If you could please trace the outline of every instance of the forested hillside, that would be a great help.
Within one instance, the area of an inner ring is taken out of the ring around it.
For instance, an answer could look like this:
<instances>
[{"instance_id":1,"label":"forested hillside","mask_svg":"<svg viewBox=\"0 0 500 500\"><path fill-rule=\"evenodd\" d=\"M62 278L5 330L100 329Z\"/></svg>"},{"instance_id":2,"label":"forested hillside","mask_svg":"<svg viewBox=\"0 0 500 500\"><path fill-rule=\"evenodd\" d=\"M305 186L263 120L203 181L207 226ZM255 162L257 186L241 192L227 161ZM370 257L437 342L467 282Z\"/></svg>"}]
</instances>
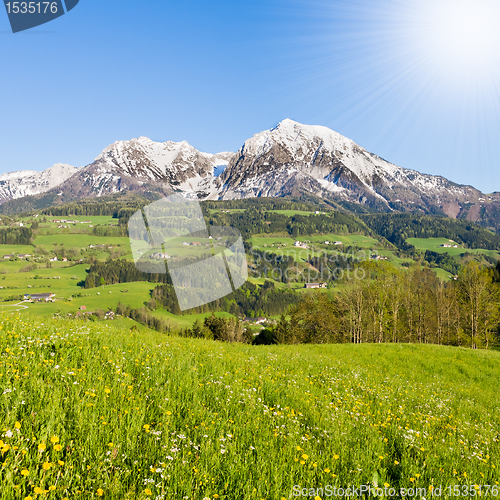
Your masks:
<instances>
[{"instance_id":1,"label":"forested hillside","mask_svg":"<svg viewBox=\"0 0 500 500\"><path fill-rule=\"evenodd\" d=\"M390 214L363 215L359 216L374 232L388 240L399 248L406 250L410 249L406 242L406 238L450 238L469 248L478 248L495 250L500 249L500 236L469 221L449 218L409 214L394 213Z\"/></svg>"}]
</instances>

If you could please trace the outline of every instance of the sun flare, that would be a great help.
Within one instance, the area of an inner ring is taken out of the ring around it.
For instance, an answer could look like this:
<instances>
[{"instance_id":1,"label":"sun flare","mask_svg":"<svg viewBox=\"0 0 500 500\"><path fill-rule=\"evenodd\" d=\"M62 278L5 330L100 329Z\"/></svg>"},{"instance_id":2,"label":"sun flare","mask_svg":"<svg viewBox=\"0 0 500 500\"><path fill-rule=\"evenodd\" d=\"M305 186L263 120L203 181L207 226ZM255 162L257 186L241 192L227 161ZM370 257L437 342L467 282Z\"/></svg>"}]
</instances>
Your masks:
<instances>
[{"instance_id":1,"label":"sun flare","mask_svg":"<svg viewBox=\"0 0 500 500\"><path fill-rule=\"evenodd\" d=\"M450 70L455 76L457 72L464 73L471 71L482 72L496 70L500 63L500 1L494 0L434 0L421 4L418 15L414 19L416 31L416 44L422 52L422 56L433 62L440 71Z\"/></svg>"}]
</instances>

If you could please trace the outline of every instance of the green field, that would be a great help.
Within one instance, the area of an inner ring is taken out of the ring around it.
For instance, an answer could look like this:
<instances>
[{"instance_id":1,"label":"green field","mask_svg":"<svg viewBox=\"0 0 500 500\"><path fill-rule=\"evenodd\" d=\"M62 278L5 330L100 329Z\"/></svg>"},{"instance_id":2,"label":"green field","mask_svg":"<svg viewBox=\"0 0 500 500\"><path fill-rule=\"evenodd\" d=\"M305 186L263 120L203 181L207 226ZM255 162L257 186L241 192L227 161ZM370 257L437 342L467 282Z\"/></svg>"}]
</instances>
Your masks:
<instances>
[{"instance_id":1,"label":"green field","mask_svg":"<svg viewBox=\"0 0 500 500\"><path fill-rule=\"evenodd\" d=\"M288 217L292 217L296 215L299 215L308 216L315 213L311 211L290 210L269 210L269 212L285 215Z\"/></svg>"},{"instance_id":2,"label":"green field","mask_svg":"<svg viewBox=\"0 0 500 500\"><path fill-rule=\"evenodd\" d=\"M263 251L293 257L296 262L305 262L320 253L335 254L350 246L356 246L368 250L381 248L381 244L376 239L363 235L339 235L328 234L324 235L300 236L296 239L284 236L269 236L255 235L248 239L255 251ZM294 241L299 241L307 244L308 248L306 249L294 246ZM333 245L337 241L341 241L344 245ZM324 244L326 240L330 243L328 245Z\"/></svg>"},{"instance_id":3,"label":"green field","mask_svg":"<svg viewBox=\"0 0 500 500\"><path fill-rule=\"evenodd\" d=\"M2 427L2 499L44 498L85 500L100 497L119 500L145 498L251 500L294 498L294 485L310 488L371 484L391 488L425 488L425 498L432 498L432 488L500 484L500 416L497 387L500 374L500 352L411 344L315 345L263 347L170 337L145 330L137 332L112 327L113 322L97 323L74 320L51 320L0 313L0 370L3 394L0 400ZM327 498L316 490L311 498Z\"/></svg>"},{"instance_id":4,"label":"green field","mask_svg":"<svg viewBox=\"0 0 500 500\"><path fill-rule=\"evenodd\" d=\"M49 250L56 245L60 246L63 245L67 248L75 247L80 248L88 247L90 245L122 246L130 251L129 239L125 237L96 236L92 234L51 234L47 235L40 235L35 238L34 245L43 247Z\"/></svg>"},{"instance_id":5,"label":"green field","mask_svg":"<svg viewBox=\"0 0 500 500\"><path fill-rule=\"evenodd\" d=\"M2 261L3 255L20 254L26 254L33 255L34 251L34 247L30 245L0 245L0 266L6 261Z\"/></svg>"},{"instance_id":6,"label":"green field","mask_svg":"<svg viewBox=\"0 0 500 500\"><path fill-rule=\"evenodd\" d=\"M474 249L467 249L460 245L456 248L447 248L440 246L443 244L449 244L453 245L458 244L445 238L409 238L405 241L420 250L424 251L428 250L439 253L447 253L454 257L456 257L466 252L473 254L483 254L500 260L500 253L494 250Z\"/></svg>"}]
</instances>

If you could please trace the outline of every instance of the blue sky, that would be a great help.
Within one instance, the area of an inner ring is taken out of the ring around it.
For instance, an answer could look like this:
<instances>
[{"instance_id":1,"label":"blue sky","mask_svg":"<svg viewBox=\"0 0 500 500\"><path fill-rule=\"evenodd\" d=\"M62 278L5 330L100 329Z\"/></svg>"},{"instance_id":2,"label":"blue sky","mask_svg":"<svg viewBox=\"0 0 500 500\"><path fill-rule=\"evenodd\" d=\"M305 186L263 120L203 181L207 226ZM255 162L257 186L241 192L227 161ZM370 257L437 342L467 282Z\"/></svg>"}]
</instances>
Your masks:
<instances>
[{"instance_id":1,"label":"blue sky","mask_svg":"<svg viewBox=\"0 0 500 500\"><path fill-rule=\"evenodd\" d=\"M500 19L490 0L405 0L297 0L183 1L82 0L71 12L50 23L15 35L11 33L5 11L0 5L0 172L28 169L42 170L59 161L81 167L91 162L109 143L146 135L156 141L186 140L201 151L237 150L246 139L288 117L306 124L329 126L374 153L401 166L447 177L456 182L473 185L486 192L500 190L500 43L481 23ZM476 10L478 29L464 42L460 16L470 21L472 4ZM443 14L435 10L437 3L443 7Z\"/></svg>"}]
</instances>

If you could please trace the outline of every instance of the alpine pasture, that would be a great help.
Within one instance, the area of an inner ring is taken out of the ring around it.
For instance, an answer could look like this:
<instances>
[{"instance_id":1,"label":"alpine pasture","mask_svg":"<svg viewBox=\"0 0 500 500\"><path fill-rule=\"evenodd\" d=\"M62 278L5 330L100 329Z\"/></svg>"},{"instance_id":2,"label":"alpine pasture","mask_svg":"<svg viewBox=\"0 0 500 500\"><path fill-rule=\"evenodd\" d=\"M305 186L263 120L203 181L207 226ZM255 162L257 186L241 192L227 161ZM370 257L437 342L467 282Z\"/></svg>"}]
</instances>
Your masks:
<instances>
[{"instance_id":1,"label":"alpine pasture","mask_svg":"<svg viewBox=\"0 0 500 500\"><path fill-rule=\"evenodd\" d=\"M294 486L319 491L328 485L344 488L366 484L398 488L425 488L431 496L433 488L459 485L476 491L479 486L500 484L500 416L497 387L500 371L500 352L416 344L307 345L251 346L169 336L148 330L121 329L104 322L88 322L4 312L0 314L0 409L2 432L0 447L2 466L1 499L202 499L294 499Z\"/></svg>"}]
</instances>

